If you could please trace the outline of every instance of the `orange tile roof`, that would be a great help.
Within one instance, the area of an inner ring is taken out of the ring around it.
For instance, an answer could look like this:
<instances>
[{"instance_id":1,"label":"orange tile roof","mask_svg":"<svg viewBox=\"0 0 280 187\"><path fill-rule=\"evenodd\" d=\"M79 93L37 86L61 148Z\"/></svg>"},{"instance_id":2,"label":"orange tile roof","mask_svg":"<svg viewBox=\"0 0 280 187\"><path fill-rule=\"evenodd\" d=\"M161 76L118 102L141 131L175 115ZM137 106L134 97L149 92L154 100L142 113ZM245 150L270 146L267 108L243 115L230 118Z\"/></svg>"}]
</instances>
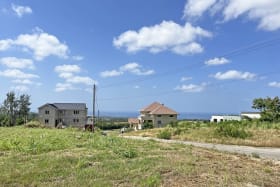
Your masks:
<instances>
[{"instance_id":1,"label":"orange tile roof","mask_svg":"<svg viewBox=\"0 0 280 187\"><path fill-rule=\"evenodd\" d=\"M157 102L155 102L151 104L141 110L141 112L147 112L151 114L159 114L157 115L164 114L169 114L173 115L177 114L177 112L165 106L164 105Z\"/></svg>"},{"instance_id":2,"label":"orange tile roof","mask_svg":"<svg viewBox=\"0 0 280 187\"><path fill-rule=\"evenodd\" d=\"M138 124L139 122L140 121L136 118L128 118L128 123L133 124Z\"/></svg>"}]
</instances>

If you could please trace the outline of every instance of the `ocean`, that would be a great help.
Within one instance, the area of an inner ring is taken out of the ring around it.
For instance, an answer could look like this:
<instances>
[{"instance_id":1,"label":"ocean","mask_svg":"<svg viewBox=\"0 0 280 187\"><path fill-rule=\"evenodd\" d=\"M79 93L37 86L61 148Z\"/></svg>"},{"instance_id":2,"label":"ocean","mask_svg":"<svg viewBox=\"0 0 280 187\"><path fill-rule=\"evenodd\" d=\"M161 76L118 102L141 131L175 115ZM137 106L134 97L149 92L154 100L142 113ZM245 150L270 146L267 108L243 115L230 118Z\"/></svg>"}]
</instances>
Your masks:
<instances>
[{"instance_id":1,"label":"ocean","mask_svg":"<svg viewBox=\"0 0 280 187\"><path fill-rule=\"evenodd\" d=\"M193 120L210 120L210 119L213 114L214 113L191 113L181 112L183 113L179 113L178 118L180 120L184 119ZM113 117L130 118L135 118L139 116L139 112L100 112L100 117Z\"/></svg>"}]
</instances>

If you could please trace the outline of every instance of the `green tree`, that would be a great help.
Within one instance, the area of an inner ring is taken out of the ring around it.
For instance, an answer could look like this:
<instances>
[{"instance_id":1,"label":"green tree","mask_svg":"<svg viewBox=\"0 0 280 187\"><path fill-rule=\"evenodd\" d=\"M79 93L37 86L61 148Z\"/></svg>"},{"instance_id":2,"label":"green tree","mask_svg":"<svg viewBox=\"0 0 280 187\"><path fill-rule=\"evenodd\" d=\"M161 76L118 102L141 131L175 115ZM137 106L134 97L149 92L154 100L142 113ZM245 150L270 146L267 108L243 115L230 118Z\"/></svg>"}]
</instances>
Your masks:
<instances>
[{"instance_id":1,"label":"green tree","mask_svg":"<svg viewBox=\"0 0 280 187\"><path fill-rule=\"evenodd\" d=\"M3 103L3 104L0 108L0 125L3 126L9 126L20 125L26 122L29 114L31 102L30 101L30 96L24 94L19 96L21 97L18 98L16 97L14 92L9 92L5 95L7 96Z\"/></svg>"},{"instance_id":2,"label":"green tree","mask_svg":"<svg viewBox=\"0 0 280 187\"><path fill-rule=\"evenodd\" d=\"M260 110L261 114L261 120L266 121L275 122L280 121L280 100L278 96L277 96L273 98L268 97L266 98L257 98L253 100L253 103L252 108Z\"/></svg>"},{"instance_id":3,"label":"green tree","mask_svg":"<svg viewBox=\"0 0 280 187\"><path fill-rule=\"evenodd\" d=\"M18 104L17 100L15 96L15 93L13 92L9 92L5 95L8 97L4 100L4 105L3 105L5 112L6 110L6 115L8 115L9 119L8 125L11 126L15 125L16 115L16 111Z\"/></svg>"},{"instance_id":4,"label":"green tree","mask_svg":"<svg viewBox=\"0 0 280 187\"><path fill-rule=\"evenodd\" d=\"M28 95L22 94L24 95L20 95L20 98L18 100L18 115L20 119L19 121L24 121L22 122L26 123L27 119L30 109L31 102L30 101L30 96Z\"/></svg>"}]
</instances>

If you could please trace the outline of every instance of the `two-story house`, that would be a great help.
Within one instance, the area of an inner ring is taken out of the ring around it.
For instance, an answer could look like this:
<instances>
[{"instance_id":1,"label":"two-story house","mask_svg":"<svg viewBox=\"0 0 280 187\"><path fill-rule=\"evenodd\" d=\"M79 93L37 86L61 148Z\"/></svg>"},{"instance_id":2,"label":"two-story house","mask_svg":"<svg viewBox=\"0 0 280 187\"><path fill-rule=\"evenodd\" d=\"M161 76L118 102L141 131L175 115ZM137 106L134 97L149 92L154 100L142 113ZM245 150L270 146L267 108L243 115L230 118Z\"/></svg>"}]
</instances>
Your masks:
<instances>
[{"instance_id":1,"label":"two-story house","mask_svg":"<svg viewBox=\"0 0 280 187\"><path fill-rule=\"evenodd\" d=\"M166 125L177 121L177 117L178 113L175 111L157 102L155 102L140 110L140 115L138 119L139 119L142 126L146 123L150 123L154 126L152 127L163 127Z\"/></svg>"},{"instance_id":2,"label":"two-story house","mask_svg":"<svg viewBox=\"0 0 280 187\"><path fill-rule=\"evenodd\" d=\"M87 119L87 108L85 103L51 103L53 104L48 103L38 108L39 112L39 121L43 124L49 127L56 127L59 125L65 126L78 127L82 128L85 126Z\"/></svg>"}]
</instances>

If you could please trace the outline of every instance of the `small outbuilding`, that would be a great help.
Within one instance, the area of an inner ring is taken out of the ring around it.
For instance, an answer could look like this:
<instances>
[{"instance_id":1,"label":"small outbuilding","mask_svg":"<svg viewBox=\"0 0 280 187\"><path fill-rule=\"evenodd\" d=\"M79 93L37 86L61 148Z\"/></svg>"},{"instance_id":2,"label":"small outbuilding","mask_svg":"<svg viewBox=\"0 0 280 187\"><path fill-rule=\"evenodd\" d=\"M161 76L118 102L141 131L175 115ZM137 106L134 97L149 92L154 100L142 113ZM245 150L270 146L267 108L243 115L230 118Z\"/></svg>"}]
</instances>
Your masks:
<instances>
[{"instance_id":1,"label":"small outbuilding","mask_svg":"<svg viewBox=\"0 0 280 187\"><path fill-rule=\"evenodd\" d=\"M246 117L244 118L256 119L260 119L261 117L261 116L260 112L241 112L241 116L242 118Z\"/></svg>"},{"instance_id":2,"label":"small outbuilding","mask_svg":"<svg viewBox=\"0 0 280 187\"><path fill-rule=\"evenodd\" d=\"M219 123L217 122L232 121L241 121L241 117L238 115L215 115L211 116L210 122L214 122Z\"/></svg>"}]
</instances>

